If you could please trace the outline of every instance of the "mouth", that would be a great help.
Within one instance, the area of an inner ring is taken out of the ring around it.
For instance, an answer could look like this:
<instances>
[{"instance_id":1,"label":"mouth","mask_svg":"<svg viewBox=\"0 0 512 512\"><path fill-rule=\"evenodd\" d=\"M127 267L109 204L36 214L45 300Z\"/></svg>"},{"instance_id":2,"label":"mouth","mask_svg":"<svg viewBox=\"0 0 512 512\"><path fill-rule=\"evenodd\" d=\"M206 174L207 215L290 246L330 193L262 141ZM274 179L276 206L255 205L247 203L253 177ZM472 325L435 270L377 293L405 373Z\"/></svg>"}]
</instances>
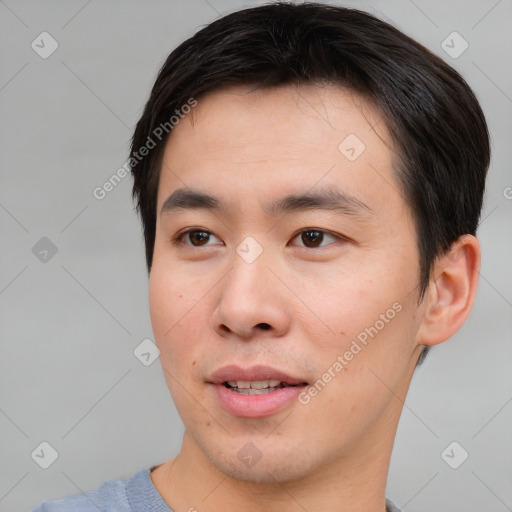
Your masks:
<instances>
[{"instance_id":1,"label":"mouth","mask_svg":"<svg viewBox=\"0 0 512 512\"><path fill-rule=\"evenodd\" d=\"M229 365L221 368L214 372L208 380L210 384L221 384L228 388L232 389L236 392L242 392L248 394L258 394L250 392L253 390L264 390L264 392L274 391L282 388L309 384L305 380L298 377L293 377L284 371L268 366L257 365L245 369L237 365Z\"/></svg>"},{"instance_id":2,"label":"mouth","mask_svg":"<svg viewBox=\"0 0 512 512\"><path fill-rule=\"evenodd\" d=\"M308 383L294 384L290 384L277 380L273 379L271 380L249 381L236 380L223 382L224 386L234 392L246 395L259 395L277 391L277 390L290 387L304 386Z\"/></svg>"},{"instance_id":3,"label":"mouth","mask_svg":"<svg viewBox=\"0 0 512 512\"><path fill-rule=\"evenodd\" d=\"M231 365L222 368L213 373L207 383L211 385L213 393L212 397L217 405L230 415L241 418L258 418L272 415L295 403L300 393L309 385L307 381L301 378L293 377L285 372L268 366L255 366L244 369L236 365Z\"/></svg>"}]
</instances>

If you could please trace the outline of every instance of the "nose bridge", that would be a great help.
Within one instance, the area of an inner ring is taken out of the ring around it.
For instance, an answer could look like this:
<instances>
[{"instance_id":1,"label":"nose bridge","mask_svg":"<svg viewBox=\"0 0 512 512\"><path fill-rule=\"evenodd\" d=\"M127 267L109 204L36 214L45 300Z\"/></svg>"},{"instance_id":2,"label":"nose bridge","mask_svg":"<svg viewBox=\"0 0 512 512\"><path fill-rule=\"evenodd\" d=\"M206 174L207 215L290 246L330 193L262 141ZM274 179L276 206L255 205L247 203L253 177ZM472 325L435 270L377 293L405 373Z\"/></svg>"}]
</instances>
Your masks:
<instances>
[{"instance_id":1,"label":"nose bridge","mask_svg":"<svg viewBox=\"0 0 512 512\"><path fill-rule=\"evenodd\" d=\"M223 332L227 330L245 337L249 336L256 326L281 332L286 329L289 322L286 303L286 299L275 287L277 283L275 277L267 266L271 266L270 250L264 250L263 246L250 237L246 237L236 248L231 269L223 283L214 316L214 328Z\"/></svg>"},{"instance_id":2,"label":"nose bridge","mask_svg":"<svg viewBox=\"0 0 512 512\"><path fill-rule=\"evenodd\" d=\"M269 250L264 250L262 244L255 245L257 242L251 237L247 237L237 247L233 256L233 262L232 269L228 278L228 283L224 292L227 294L233 295L233 299L238 302L243 301L244 296L248 299L250 298L253 305L255 305L269 295L271 284L268 279L272 276L267 267L269 260Z\"/></svg>"}]
</instances>

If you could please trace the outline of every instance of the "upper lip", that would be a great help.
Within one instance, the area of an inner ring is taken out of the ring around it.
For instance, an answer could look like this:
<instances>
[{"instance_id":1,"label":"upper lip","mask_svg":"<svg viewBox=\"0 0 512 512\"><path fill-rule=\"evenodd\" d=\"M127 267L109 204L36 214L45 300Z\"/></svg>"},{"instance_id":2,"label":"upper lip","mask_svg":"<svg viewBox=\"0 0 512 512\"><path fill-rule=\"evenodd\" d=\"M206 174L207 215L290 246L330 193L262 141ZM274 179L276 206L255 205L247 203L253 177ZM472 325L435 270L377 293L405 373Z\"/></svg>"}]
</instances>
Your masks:
<instances>
[{"instance_id":1,"label":"upper lip","mask_svg":"<svg viewBox=\"0 0 512 512\"><path fill-rule=\"evenodd\" d=\"M227 365L213 372L210 377L209 382L215 384L221 384L228 381L253 381L278 380L284 383L294 385L307 383L304 379L294 377L278 369L268 366L258 365L245 368L235 365Z\"/></svg>"}]
</instances>

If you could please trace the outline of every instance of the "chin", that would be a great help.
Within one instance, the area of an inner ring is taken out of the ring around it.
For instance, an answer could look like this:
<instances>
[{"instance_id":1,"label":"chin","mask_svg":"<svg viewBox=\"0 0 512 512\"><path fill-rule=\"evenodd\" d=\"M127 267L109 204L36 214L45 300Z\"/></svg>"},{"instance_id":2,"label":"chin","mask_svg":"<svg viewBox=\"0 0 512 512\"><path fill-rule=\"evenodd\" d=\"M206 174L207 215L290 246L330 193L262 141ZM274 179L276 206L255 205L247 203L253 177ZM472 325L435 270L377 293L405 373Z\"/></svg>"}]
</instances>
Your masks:
<instances>
[{"instance_id":1,"label":"chin","mask_svg":"<svg viewBox=\"0 0 512 512\"><path fill-rule=\"evenodd\" d=\"M244 444L242 449L235 449L226 446L222 451L217 451L213 453L208 450L202 451L215 468L232 479L251 483L272 484L294 481L307 477L311 463L306 452L288 447L277 447L273 449L268 447L259 452L251 442ZM252 455L253 460L249 459ZM254 459L260 456L258 460Z\"/></svg>"},{"instance_id":2,"label":"chin","mask_svg":"<svg viewBox=\"0 0 512 512\"><path fill-rule=\"evenodd\" d=\"M257 463L254 467L249 468L245 467L235 458L235 460L211 460L217 469L229 477L235 480L261 484L270 484L283 483L297 480L307 476L303 466L296 465L295 467L291 467L288 463L279 464L279 461L274 460L269 464L265 464L261 461Z\"/></svg>"}]
</instances>

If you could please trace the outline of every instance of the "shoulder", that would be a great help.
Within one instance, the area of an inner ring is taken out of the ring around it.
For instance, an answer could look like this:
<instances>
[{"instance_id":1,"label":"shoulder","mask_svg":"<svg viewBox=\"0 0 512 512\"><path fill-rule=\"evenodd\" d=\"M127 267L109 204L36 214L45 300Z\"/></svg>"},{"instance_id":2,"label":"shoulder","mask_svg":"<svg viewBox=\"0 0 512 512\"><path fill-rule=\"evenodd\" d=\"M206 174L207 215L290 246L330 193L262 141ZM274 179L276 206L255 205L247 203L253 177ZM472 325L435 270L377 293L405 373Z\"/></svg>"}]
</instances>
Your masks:
<instances>
[{"instance_id":1,"label":"shoulder","mask_svg":"<svg viewBox=\"0 0 512 512\"><path fill-rule=\"evenodd\" d=\"M140 480L146 473L150 473L148 468L139 471L128 479L122 480L112 480L102 483L98 488L91 491L41 503L33 512L96 512L107 510L110 512L130 512L132 509L129 502L126 490L129 483L135 480Z\"/></svg>"}]
</instances>

